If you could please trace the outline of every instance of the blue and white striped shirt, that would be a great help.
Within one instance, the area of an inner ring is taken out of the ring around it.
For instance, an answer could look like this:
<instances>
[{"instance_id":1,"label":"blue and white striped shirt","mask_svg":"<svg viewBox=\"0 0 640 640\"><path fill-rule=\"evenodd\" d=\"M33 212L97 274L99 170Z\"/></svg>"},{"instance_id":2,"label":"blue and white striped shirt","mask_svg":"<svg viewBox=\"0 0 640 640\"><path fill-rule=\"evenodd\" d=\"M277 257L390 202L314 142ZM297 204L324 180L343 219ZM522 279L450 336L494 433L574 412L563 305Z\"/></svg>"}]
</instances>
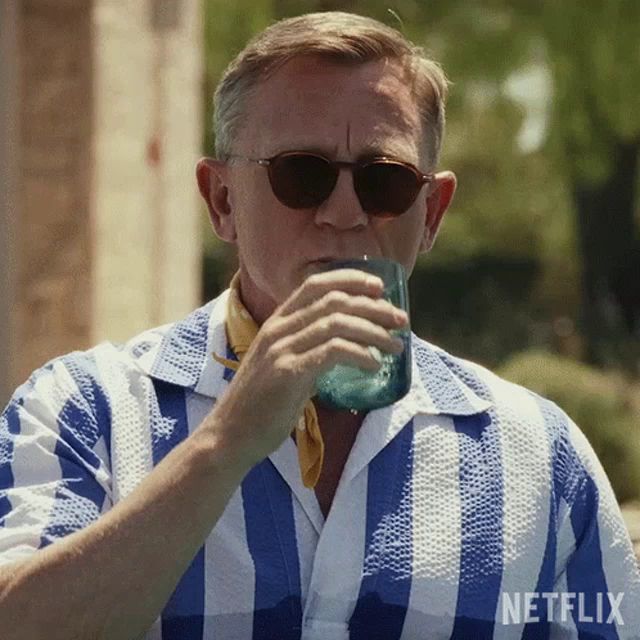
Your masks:
<instances>
[{"instance_id":1,"label":"blue and white striped shirt","mask_svg":"<svg viewBox=\"0 0 640 640\"><path fill-rule=\"evenodd\" d=\"M147 640L246 639L312 640L439 639L476 640L570 638L640 639L640 577L627 533L608 480L583 434L554 404L471 363L453 357L413 335L413 385L404 399L367 415L348 458L326 522L313 492L302 485L294 442L289 438L246 476L147 635ZM0 419L0 564L15 561L91 523L129 493L162 458L197 427L223 393L235 373L211 358L212 351L233 359L224 331L227 291L182 321L142 333L122 347L106 343L50 361L17 390Z\"/></svg>"}]
</instances>

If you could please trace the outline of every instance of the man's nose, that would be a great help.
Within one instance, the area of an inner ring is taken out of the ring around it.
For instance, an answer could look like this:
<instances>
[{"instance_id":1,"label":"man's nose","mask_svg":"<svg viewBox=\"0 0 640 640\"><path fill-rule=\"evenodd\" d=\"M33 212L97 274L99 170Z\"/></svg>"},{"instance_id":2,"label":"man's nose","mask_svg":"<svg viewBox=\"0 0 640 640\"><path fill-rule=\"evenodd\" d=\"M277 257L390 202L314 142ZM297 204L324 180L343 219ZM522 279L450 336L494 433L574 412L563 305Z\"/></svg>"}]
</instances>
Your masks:
<instances>
[{"instance_id":1,"label":"man's nose","mask_svg":"<svg viewBox=\"0 0 640 640\"><path fill-rule=\"evenodd\" d=\"M339 172L338 178L335 186L329 197L317 208L315 219L318 224L328 224L341 229L349 229L355 227L366 226L368 222L368 216L363 210L355 191L352 171L348 168L342 167Z\"/></svg>"}]
</instances>

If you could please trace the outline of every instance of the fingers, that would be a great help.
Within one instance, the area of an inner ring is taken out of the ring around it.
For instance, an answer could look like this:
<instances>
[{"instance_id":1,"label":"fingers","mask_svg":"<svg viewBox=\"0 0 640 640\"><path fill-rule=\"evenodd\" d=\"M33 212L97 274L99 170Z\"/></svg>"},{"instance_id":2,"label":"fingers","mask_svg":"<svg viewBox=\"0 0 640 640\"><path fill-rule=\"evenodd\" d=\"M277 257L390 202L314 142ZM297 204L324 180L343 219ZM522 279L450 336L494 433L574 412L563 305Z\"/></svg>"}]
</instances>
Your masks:
<instances>
[{"instance_id":1,"label":"fingers","mask_svg":"<svg viewBox=\"0 0 640 640\"><path fill-rule=\"evenodd\" d=\"M388 315L383 310L371 309L365 304L360 305L351 302L346 304L354 309L360 309L362 313L369 313L375 317L379 324L364 317L341 312L335 312L328 315L321 314L316 320L302 330L285 337L280 341L281 348L292 353L302 353L310 350L333 339L340 339L360 344L365 347L374 346L381 350L396 354L400 353L404 346L402 340L391 335L381 324L389 325ZM392 319L393 327L397 327L396 321Z\"/></svg>"},{"instance_id":2,"label":"fingers","mask_svg":"<svg viewBox=\"0 0 640 640\"><path fill-rule=\"evenodd\" d=\"M312 323L319 318L324 318L336 313L343 313L360 316L389 329L396 329L405 324L408 319L406 312L397 308L387 300L380 298L375 299L364 295L349 295L343 291L333 290L328 293L308 307L304 308L287 318L289 329L300 330Z\"/></svg>"},{"instance_id":3,"label":"fingers","mask_svg":"<svg viewBox=\"0 0 640 640\"><path fill-rule=\"evenodd\" d=\"M408 318L406 312L393 306L390 302L381 298L383 290L382 280L372 275L373 280L367 280L369 274L353 269L343 269L311 276L305 282L274 315L274 324L280 325L274 329L276 339L304 329L319 318L324 318L334 313L343 313L361 316L389 329L397 329L407 324Z\"/></svg>"},{"instance_id":4,"label":"fingers","mask_svg":"<svg viewBox=\"0 0 640 640\"><path fill-rule=\"evenodd\" d=\"M288 371L298 371L303 378L312 373L312 380L319 374L330 369L337 364L357 367L365 370L376 371L380 368L381 362L370 347L339 337L334 337L327 341L317 344L314 348L298 354L289 353L278 362L278 367Z\"/></svg>"},{"instance_id":5,"label":"fingers","mask_svg":"<svg viewBox=\"0 0 640 640\"><path fill-rule=\"evenodd\" d=\"M353 295L365 295L378 298L383 294L383 283L380 278L356 269L338 269L332 271L317 273L310 276L303 283L278 310L281 315L286 316L308 306L328 293L334 290L338 290Z\"/></svg>"},{"instance_id":6,"label":"fingers","mask_svg":"<svg viewBox=\"0 0 640 640\"><path fill-rule=\"evenodd\" d=\"M389 332L407 325L408 317L405 311L397 308L382 298L383 286L379 278L354 269L344 269L314 275L308 278L274 314L269 320L268 335L269 351L275 355L279 370L316 373L339 363L374 370L380 367L378 350L394 354L400 353L404 347L402 340L393 336Z\"/></svg>"}]
</instances>

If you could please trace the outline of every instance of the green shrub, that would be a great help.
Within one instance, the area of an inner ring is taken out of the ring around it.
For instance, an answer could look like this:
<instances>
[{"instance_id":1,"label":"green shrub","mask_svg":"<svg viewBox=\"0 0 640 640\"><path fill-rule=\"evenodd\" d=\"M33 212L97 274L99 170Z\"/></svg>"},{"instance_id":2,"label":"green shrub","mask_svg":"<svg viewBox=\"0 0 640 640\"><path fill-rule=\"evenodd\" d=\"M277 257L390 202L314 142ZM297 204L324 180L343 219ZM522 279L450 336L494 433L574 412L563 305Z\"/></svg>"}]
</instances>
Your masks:
<instances>
[{"instance_id":1,"label":"green shrub","mask_svg":"<svg viewBox=\"0 0 640 640\"><path fill-rule=\"evenodd\" d=\"M540 351L528 351L511 357L498 371L505 378L526 387L555 402L574 420L584 433L598 456L611 482L619 502L640 498L640 395L637 383L633 385L616 374L609 374L572 360Z\"/></svg>"}]
</instances>

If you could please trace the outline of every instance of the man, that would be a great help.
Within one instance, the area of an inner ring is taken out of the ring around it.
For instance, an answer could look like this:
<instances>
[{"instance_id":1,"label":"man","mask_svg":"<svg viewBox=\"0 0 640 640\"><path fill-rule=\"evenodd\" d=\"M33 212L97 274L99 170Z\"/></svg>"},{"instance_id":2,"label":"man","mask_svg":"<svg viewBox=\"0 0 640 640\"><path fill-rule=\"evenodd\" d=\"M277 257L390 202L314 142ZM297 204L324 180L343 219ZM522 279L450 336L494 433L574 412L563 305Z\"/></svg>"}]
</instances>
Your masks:
<instances>
[{"instance_id":1,"label":"man","mask_svg":"<svg viewBox=\"0 0 640 640\"><path fill-rule=\"evenodd\" d=\"M599 464L579 429L553 404L413 336L413 382L409 394L391 406L364 414L330 410L313 399L315 378L336 363L377 368L368 346L398 352L389 330L405 325L408 318L382 299L380 282L355 269L318 273L326 259L367 255L395 259L411 272L418 254L430 250L457 183L451 171L435 171L442 134L446 82L441 71L397 32L374 21L342 13L322 13L281 21L260 35L230 64L216 93L217 158L200 161L196 176L217 236L237 246L240 268L227 291L180 322L149 331L121 346L105 344L52 361L15 393L0 424L0 638L298 638L327 640L349 638L639 638L640 579L615 499Z\"/></svg>"}]
</instances>

